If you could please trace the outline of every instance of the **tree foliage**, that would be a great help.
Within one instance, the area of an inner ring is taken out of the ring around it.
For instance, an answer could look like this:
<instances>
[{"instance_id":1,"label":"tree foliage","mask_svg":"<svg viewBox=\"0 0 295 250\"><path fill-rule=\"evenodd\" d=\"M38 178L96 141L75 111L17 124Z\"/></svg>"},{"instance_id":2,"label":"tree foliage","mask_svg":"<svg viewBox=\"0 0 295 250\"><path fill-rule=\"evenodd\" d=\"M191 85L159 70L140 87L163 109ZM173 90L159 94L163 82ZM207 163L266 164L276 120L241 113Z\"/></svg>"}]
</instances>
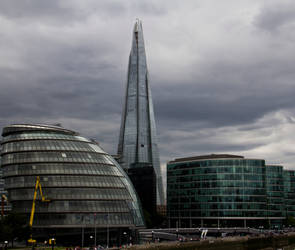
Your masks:
<instances>
[{"instance_id":1,"label":"tree foliage","mask_svg":"<svg viewBox=\"0 0 295 250\"><path fill-rule=\"evenodd\" d=\"M14 240L22 241L28 239L31 233L31 229L30 229L29 225L27 225L26 217L22 215L15 213L11 213L6 216L0 220L0 241L8 241L12 243L13 246L13 244Z\"/></svg>"},{"instance_id":2,"label":"tree foliage","mask_svg":"<svg viewBox=\"0 0 295 250\"><path fill-rule=\"evenodd\" d=\"M147 210L143 209L143 213L146 225L147 228L164 227L165 227L164 223L165 221L165 217L157 213L153 214L150 214Z\"/></svg>"},{"instance_id":3,"label":"tree foliage","mask_svg":"<svg viewBox=\"0 0 295 250\"><path fill-rule=\"evenodd\" d=\"M288 216L286 219L286 223L285 221L286 226L295 226L295 220L293 216Z\"/></svg>"}]
</instances>

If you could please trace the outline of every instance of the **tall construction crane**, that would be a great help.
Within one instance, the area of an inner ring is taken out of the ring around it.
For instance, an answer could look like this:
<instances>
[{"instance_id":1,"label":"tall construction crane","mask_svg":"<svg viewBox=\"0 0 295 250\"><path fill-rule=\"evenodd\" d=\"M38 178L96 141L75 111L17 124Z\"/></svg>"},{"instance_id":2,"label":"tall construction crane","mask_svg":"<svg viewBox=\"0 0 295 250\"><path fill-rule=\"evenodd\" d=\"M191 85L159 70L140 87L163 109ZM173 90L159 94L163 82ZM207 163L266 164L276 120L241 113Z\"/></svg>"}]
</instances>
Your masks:
<instances>
[{"instance_id":1,"label":"tall construction crane","mask_svg":"<svg viewBox=\"0 0 295 250\"><path fill-rule=\"evenodd\" d=\"M38 188L41 196L41 201L44 202L50 202L50 200L45 198L45 196L43 194L39 176L37 176L36 179L35 187L34 192L32 207L31 211L30 220L29 224L31 228L32 228L34 217L36 202L37 194L38 190ZM30 238L28 241L28 243L31 243L33 244L37 241L33 239L32 238L32 234Z\"/></svg>"},{"instance_id":2,"label":"tall construction crane","mask_svg":"<svg viewBox=\"0 0 295 250\"><path fill-rule=\"evenodd\" d=\"M4 216L4 202L6 201L8 204L8 197L7 199L6 195L2 194L1 199L1 218L5 217Z\"/></svg>"}]
</instances>

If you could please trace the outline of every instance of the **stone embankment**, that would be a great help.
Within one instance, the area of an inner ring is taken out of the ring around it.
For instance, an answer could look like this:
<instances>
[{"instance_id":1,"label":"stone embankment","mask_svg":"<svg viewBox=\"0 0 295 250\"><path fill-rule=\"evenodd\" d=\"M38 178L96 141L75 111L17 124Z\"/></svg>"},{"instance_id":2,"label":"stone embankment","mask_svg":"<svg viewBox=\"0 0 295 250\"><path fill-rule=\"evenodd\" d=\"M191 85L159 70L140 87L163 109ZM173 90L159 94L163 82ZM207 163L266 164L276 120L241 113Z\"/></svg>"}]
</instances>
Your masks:
<instances>
[{"instance_id":1,"label":"stone embankment","mask_svg":"<svg viewBox=\"0 0 295 250\"><path fill-rule=\"evenodd\" d=\"M157 243L153 243L141 245L135 245L129 248L131 250L141 249L148 250L229 250L227 249L236 250L241 250L266 249L264 250L273 249L279 249L287 246L294 245L295 247L295 234L293 231L292 233L280 234L277 235L263 234L255 236L239 236L220 238L212 238L195 242L173 242Z\"/></svg>"}]
</instances>

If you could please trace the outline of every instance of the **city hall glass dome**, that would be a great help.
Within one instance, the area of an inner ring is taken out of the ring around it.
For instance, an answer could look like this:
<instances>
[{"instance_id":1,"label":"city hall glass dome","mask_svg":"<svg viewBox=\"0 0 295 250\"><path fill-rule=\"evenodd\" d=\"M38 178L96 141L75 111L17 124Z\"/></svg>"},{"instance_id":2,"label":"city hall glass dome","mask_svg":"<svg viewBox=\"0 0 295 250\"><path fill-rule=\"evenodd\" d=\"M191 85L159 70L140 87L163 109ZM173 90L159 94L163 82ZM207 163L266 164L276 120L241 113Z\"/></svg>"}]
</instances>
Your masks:
<instances>
[{"instance_id":1,"label":"city hall glass dome","mask_svg":"<svg viewBox=\"0 0 295 250\"><path fill-rule=\"evenodd\" d=\"M8 192L13 211L25 214L29 217L31 210L36 177L40 176L43 193L52 202L48 203L37 202L33 225L33 228L78 228L82 226L90 228L118 228L122 227L135 228L144 226L141 210L135 191L129 179L118 163L95 142L82 137L77 133L58 126L22 124L6 126L2 134L3 138L1 151L3 172L5 181L5 188Z\"/></svg>"}]
</instances>

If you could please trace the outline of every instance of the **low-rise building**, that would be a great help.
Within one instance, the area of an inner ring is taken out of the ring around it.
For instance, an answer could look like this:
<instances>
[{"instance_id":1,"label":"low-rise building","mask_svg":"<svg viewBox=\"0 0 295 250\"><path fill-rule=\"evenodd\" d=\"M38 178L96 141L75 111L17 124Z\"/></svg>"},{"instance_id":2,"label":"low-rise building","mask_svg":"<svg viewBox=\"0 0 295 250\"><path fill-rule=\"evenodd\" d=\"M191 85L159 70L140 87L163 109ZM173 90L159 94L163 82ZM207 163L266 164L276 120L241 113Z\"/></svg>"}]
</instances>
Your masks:
<instances>
[{"instance_id":1,"label":"low-rise building","mask_svg":"<svg viewBox=\"0 0 295 250\"><path fill-rule=\"evenodd\" d=\"M287 214L292 215L295 210L295 198L295 182L294 171L284 171L282 166L269 165L265 165L265 160L261 159L247 159L242 156L223 154L208 155L176 159L167 163L167 212L169 227L262 227L266 228L271 227L281 227L286 216L285 210L288 210ZM284 184L287 189L284 193Z\"/></svg>"}]
</instances>

